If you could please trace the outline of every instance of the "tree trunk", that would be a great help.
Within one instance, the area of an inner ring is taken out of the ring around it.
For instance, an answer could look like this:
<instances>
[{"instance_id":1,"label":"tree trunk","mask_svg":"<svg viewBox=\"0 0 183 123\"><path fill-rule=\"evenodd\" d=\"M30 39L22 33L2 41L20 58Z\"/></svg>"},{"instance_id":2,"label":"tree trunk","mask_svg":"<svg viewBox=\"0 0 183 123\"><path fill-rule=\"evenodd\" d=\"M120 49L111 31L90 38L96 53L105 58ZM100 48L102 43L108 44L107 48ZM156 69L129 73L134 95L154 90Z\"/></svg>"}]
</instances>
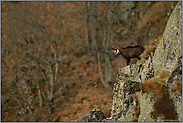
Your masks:
<instances>
[{"instance_id":1,"label":"tree trunk","mask_svg":"<svg viewBox=\"0 0 183 123\"><path fill-rule=\"evenodd\" d=\"M85 3L86 9L86 45L88 48L92 48L90 47L91 45L91 41L92 43L91 38L91 31L90 33L91 29L90 27L91 19L91 6L90 8L91 2L87 2Z\"/></svg>"},{"instance_id":2,"label":"tree trunk","mask_svg":"<svg viewBox=\"0 0 183 123\"><path fill-rule=\"evenodd\" d=\"M103 77L102 66L100 57L100 53L97 54L98 58L98 63L99 71L102 83L103 84L105 88L109 88L108 82L105 81Z\"/></svg>"},{"instance_id":3,"label":"tree trunk","mask_svg":"<svg viewBox=\"0 0 183 123\"><path fill-rule=\"evenodd\" d=\"M96 27L97 21L97 17L96 13L97 15L96 11L97 7L96 9L96 2L92 2L91 6L92 4L92 8L90 9L92 9L94 14L93 15L91 19L91 24L90 25L92 36L92 49L98 50L98 48L96 38Z\"/></svg>"},{"instance_id":4,"label":"tree trunk","mask_svg":"<svg viewBox=\"0 0 183 123\"><path fill-rule=\"evenodd\" d=\"M110 82L112 78L112 69L110 57L107 53L105 59L105 75L106 77L105 78L107 82Z\"/></svg>"}]
</instances>

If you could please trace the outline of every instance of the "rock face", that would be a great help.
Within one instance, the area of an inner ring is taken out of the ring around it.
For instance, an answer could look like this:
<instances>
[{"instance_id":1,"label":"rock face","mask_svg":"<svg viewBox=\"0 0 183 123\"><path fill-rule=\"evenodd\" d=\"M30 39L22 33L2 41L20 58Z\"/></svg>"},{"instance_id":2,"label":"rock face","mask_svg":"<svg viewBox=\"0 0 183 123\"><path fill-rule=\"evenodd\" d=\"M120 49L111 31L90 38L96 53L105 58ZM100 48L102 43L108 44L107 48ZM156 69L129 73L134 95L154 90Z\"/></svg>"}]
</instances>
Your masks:
<instances>
[{"instance_id":1,"label":"rock face","mask_svg":"<svg viewBox=\"0 0 183 123\"><path fill-rule=\"evenodd\" d=\"M151 55L147 61L143 60L140 60L135 64L130 65L120 69L118 74L116 78L116 82L113 90L114 94L113 99L113 104L111 113L111 117L107 119L103 119L102 122L128 122L132 121L145 122L177 121L182 122L182 97L181 99L182 91L182 2L179 2L172 13L168 21L167 25L163 34L163 37L156 49L155 53ZM95 121L101 121L100 119Z\"/></svg>"},{"instance_id":2,"label":"rock face","mask_svg":"<svg viewBox=\"0 0 183 123\"><path fill-rule=\"evenodd\" d=\"M84 117L75 121L76 122L100 122L104 119L106 119L105 115L103 113L100 109L96 109L94 108L91 112L87 114L88 115Z\"/></svg>"},{"instance_id":3,"label":"rock face","mask_svg":"<svg viewBox=\"0 0 183 123\"><path fill-rule=\"evenodd\" d=\"M180 2L179 2L175 9L170 17L164 32L163 34L163 38L158 45L153 58L153 66L155 73L155 74L159 71L163 69L170 71L173 71L178 64L178 62L181 58L182 60L182 7Z\"/></svg>"}]
</instances>

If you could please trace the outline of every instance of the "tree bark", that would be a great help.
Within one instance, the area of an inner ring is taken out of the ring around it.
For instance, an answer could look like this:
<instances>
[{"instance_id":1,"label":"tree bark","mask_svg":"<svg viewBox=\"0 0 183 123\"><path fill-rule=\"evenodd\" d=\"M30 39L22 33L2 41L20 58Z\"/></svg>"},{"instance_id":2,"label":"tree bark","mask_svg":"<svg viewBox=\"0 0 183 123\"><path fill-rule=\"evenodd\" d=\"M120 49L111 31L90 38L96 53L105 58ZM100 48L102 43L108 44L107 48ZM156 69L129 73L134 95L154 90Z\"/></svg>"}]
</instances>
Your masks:
<instances>
[{"instance_id":1,"label":"tree bark","mask_svg":"<svg viewBox=\"0 0 183 123\"><path fill-rule=\"evenodd\" d=\"M91 45L91 34L90 30L91 30L90 26L91 20L91 6L90 8L91 2L87 2L85 3L86 13L86 40L85 38L86 42L86 46L89 48L92 48L90 47Z\"/></svg>"},{"instance_id":2,"label":"tree bark","mask_svg":"<svg viewBox=\"0 0 183 123\"><path fill-rule=\"evenodd\" d=\"M96 2L92 2L91 6L92 4L91 9L92 9L94 14L92 15L91 20L91 25L90 25L92 37L92 49L98 50L98 48L96 38L97 34L96 36L96 31L97 17L96 8L97 10L96 6Z\"/></svg>"},{"instance_id":3,"label":"tree bark","mask_svg":"<svg viewBox=\"0 0 183 123\"><path fill-rule=\"evenodd\" d=\"M100 53L97 54L98 58L98 63L99 71L102 83L103 84L105 88L109 88L109 87L108 83L104 80L103 76L102 67L101 60Z\"/></svg>"}]
</instances>

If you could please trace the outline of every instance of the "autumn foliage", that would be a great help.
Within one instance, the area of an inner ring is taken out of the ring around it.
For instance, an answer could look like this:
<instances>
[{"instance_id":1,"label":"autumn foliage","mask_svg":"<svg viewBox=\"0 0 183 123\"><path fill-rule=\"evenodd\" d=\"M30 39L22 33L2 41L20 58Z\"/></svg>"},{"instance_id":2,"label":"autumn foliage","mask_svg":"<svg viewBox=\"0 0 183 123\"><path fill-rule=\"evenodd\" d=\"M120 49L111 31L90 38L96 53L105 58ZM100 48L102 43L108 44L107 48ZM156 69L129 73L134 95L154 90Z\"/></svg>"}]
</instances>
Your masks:
<instances>
[{"instance_id":1,"label":"autumn foliage","mask_svg":"<svg viewBox=\"0 0 183 123\"><path fill-rule=\"evenodd\" d=\"M118 70L122 63L117 61L110 50L110 46L114 44L126 45L147 44L147 38L154 39L157 34L161 34L169 16L165 13L170 13L177 2L130 2L133 6L124 11L123 6L125 2L84 2L52 1L54 2L42 1L18 1L14 2L8 1L2 1L1 4L1 76L1 121L17 122L15 121L23 122L40 121L44 122L49 121L73 121L84 116L95 107L104 111L106 115L110 116L110 109L112 105L112 90L110 86L114 83L114 79ZM141 18L149 16L145 14L153 15L153 7L164 6L163 11L159 13L156 11L156 18L150 23L161 24L156 28L151 26L139 35L139 29L147 27L148 21ZM152 13L143 13L150 8ZM145 25L139 26L145 21ZM139 14L144 15L139 18ZM143 7L143 12L140 8ZM164 21L160 21L162 18Z\"/></svg>"}]
</instances>

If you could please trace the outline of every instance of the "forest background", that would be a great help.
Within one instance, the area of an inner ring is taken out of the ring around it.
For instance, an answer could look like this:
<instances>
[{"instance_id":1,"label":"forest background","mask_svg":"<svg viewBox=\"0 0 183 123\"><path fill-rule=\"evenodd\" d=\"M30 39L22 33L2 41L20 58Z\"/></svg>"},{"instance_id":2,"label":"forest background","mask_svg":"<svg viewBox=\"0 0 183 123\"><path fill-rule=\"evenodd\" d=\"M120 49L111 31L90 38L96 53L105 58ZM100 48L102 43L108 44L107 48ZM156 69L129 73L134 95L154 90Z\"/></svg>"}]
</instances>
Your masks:
<instances>
[{"instance_id":1,"label":"forest background","mask_svg":"<svg viewBox=\"0 0 183 123\"><path fill-rule=\"evenodd\" d=\"M58 121L62 122L69 121L73 121L84 116L94 108L98 108L102 110L107 118L109 117L112 105L112 100L113 94L112 87L119 68L126 66L124 58L120 55L116 56L111 52L111 46L116 46L121 47L139 45L144 46L149 45L149 41L154 40L162 35L169 17L177 2L152 2L127 2L123 1L101 2L2 2L1 3L1 91L1 121ZM134 63L138 60L133 58L130 64Z\"/></svg>"}]
</instances>

